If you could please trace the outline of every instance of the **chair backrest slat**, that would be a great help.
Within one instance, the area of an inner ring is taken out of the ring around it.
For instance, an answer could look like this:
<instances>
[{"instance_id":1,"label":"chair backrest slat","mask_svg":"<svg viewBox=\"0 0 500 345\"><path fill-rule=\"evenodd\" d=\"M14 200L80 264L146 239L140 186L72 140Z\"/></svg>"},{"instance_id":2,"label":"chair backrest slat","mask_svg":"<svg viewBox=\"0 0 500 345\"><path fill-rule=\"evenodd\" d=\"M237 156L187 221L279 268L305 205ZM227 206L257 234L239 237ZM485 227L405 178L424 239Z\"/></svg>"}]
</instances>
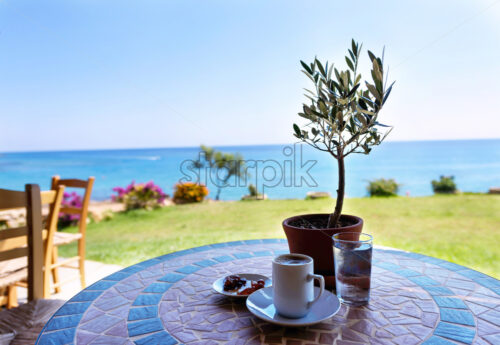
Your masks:
<instances>
[{"instance_id":1,"label":"chair backrest slat","mask_svg":"<svg viewBox=\"0 0 500 345\"><path fill-rule=\"evenodd\" d=\"M18 236L3 240L0 243L0 251L4 251L9 250L27 245L28 239L27 241L28 236L26 235L24 236ZM6 230L4 230L0 231L1 232Z\"/></svg>"},{"instance_id":2,"label":"chair backrest slat","mask_svg":"<svg viewBox=\"0 0 500 345\"><path fill-rule=\"evenodd\" d=\"M42 205L51 204L56 200L57 192L54 190L50 190L48 191L42 191L41 194L41 201Z\"/></svg>"},{"instance_id":3,"label":"chair backrest slat","mask_svg":"<svg viewBox=\"0 0 500 345\"><path fill-rule=\"evenodd\" d=\"M74 179L58 179L58 183L67 187L76 188L87 188L88 184L88 181L86 180Z\"/></svg>"},{"instance_id":4,"label":"chair backrest slat","mask_svg":"<svg viewBox=\"0 0 500 345\"><path fill-rule=\"evenodd\" d=\"M18 247L6 250L2 250L0 253L0 262L17 258L25 257L28 256L29 252L28 247Z\"/></svg>"},{"instance_id":5,"label":"chair backrest slat","mask_svg":"<svg viewBox=\"0 0 500 345\"><path fill-rule=\"evenodd\" d=\"M66 207L61 207L60 212L68 214L80 214L82 213L82 209L80 208L72 207L64 206Z\"/></svg>"},{"instance_id":6,"label":"chair backrest slat","mask_svg":"<svg viewBox=\"0 0 500 345\"><path fill-rule=\"evenodd\" d=\"M26 208L27 197L25 192L14 191L10 190L0 189L0 210L4 210L18 208Z\"/></svg>"},{"instance_id":7,"label":"chair backrest slat","mask_svg":"<svg viewBox=\"0 0 500 345\"><path fill-rule=\"evenodd\" d=\"M5 229L0 231L0 241L5 240L12 238L26 236L28 235L28 228L25 226L21 227ZM2 247L0 242L0 244L0 251Z\"/></svg>"},{"instance_id":8,"label":"chair backrest slat","mask_svg":"<svg viewBox=\"0 0 500 345\"><path fill-rule=\"evenodd\" d=\"M28 300L38 299L43 297L43 248L41 200L40 186L32 184L26 184L24 192L13 191L0 189L0 210L19 208L26 208L26 218L27 226L2 230L0 230L0 261L8 260L20 257L28 256ZM13 243L18 243L18 248L10 248Z\"/></svg>"}]
</instances>

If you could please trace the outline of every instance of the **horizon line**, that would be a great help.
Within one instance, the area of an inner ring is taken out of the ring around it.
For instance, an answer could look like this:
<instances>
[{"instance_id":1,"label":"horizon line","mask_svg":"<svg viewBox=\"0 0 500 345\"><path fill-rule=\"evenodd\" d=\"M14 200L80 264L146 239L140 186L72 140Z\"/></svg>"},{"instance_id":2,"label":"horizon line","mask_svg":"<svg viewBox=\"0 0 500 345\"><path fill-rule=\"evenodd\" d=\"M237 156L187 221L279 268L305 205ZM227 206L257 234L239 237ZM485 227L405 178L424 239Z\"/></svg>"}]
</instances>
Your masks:
<instances>
[{"instance_id":1,"label":"horizon line","mask_svg":"<svg viewBox=\"0 0 500 345\"><path fill-rule=\"evenodd\" d=\"M34 150L30 151L26 150L18 151L0 151L0 155L4 154L19 153L44 153L67 152L78 152L101 151L117 151L140 150L149 150L172 149L186 149L199 148L199 146L205 144L201 144L196 146L176 146L154 147L137 147L129 148L131 147L115 148L95 148L59 150ZM419 142L438 142L469 141L485 141L500 140L500 138L469 138L467 139L446 139L412 140L389 140L384 143L396 143ZM288 143L273 143L263 144L225 145L210 145L210 147L219 148L241 147L283 146L288 145L299 144L302 142L292 142Z\"/></svg>"}]
</instances>

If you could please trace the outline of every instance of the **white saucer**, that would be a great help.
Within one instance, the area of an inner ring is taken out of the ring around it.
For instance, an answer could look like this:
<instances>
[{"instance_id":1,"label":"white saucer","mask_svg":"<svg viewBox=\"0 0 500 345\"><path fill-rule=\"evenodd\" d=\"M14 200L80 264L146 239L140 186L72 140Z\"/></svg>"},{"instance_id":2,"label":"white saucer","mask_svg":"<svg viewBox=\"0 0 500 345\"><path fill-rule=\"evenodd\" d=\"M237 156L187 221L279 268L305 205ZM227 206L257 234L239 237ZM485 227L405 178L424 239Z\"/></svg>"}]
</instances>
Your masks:
<instances>
[{"instance_id":1,"label":"white saucer","mask_svg":"<svg viewBox=\"0 0 500 345\"><path fill-rule=\"evenodd\" d=\"M225 276L218 279L214 282L212 286L215 291L226 296L238 298L246 298L250 295L239 295L234 291L224 291L223 287L224 285L224 279L228 276ZM271 286L271 280L267 277L262 275L256 274L239 273L237 274L233 274L239 276L247 280L247 287L251 287L250 282L253 281L264 280L266 288Z\"/></svg>"},{"instance_id":2,"label":"white saucer","mask_svg":"<svg viewBox=\"0 0 500 345\"><path fill-rule=\"evenodd\" d=\"M257 317L268 322L284 326L291 326L295 327L304 326L315 324L330 318L338 312L340 308L340 303L337 297L329 291L325 290L322 295L316 303L314 303L309 312L305 317L296 319L287 318L278 314L273 303L273 287L267 287L256 291L249 296L246 302L249 311ZM319 287L315 287L315 295L319 294Z\"/></svg>"}]
</instances>

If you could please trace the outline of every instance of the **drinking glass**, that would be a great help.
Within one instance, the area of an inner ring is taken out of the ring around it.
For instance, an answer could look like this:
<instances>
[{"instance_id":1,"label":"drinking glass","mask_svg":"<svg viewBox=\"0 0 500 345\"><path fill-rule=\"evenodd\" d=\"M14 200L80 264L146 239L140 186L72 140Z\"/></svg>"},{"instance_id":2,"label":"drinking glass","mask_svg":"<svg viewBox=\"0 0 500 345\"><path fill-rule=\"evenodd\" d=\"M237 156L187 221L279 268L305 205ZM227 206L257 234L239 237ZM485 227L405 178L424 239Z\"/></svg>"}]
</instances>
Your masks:
<instances>
[{"instance_id":1,"label":"drinking glass","mask_svg":"<svg viewBox=\"0 0 500 345\"><path fill-rule=\"evenodd\" d=\"M366 305L369 300L371 273L371 269L373 240L372 236L364 233L346 232L338 233L333 236L335 269L336 289L337 296L342 303L349 305L357 306Z\"/></svg>"}]
</instances>

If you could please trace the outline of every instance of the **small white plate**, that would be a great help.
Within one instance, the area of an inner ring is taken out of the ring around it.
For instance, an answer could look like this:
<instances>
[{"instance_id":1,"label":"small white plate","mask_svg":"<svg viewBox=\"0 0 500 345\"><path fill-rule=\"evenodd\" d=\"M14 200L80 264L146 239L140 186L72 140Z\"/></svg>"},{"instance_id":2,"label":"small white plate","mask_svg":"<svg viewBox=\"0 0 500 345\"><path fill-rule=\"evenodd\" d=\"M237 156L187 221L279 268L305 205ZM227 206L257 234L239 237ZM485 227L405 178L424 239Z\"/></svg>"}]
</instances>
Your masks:
<instances>
[{"instance_id":1,"label":"small white plate","mask_svg":"<svg viewBox=\"0 0 500 345\"><path fill-rule=\"evenodd\" d=\"M239 289L242 289L251 287L251 281L265 280L265 287L271 287L271 280L267 277L262 275L256 274L239 273L237 274L231 274L233 275L237 275L247 280L247 285ZM215 291L221 294L232 297L241 298L246 298L250 295L238 295L236 291L224 291L223 287L224 285L224 279L228 276L225 276L218 279L214 282L212 286Z\"/></svg>"},{"instance_id":2,"label":"small white plate","mask_svg":"<svg viewBox=\"0 0 500 345\"><path fill-rule=\"evenodd\" d=\"M315 324L330 318L338 312L340 308L340 302L336 296L329 291L325 290L317 302L313 304L309 312L305 317L295 319L287 318L278 314L273 303L273 287L268 287L256 291L250 295L246 301L246 304L249 311L257 317L265 321L283 326L288 326L297 327ZM319 287L315 287L315 295L319 294Z\"/></svg>"}]
</instances>

